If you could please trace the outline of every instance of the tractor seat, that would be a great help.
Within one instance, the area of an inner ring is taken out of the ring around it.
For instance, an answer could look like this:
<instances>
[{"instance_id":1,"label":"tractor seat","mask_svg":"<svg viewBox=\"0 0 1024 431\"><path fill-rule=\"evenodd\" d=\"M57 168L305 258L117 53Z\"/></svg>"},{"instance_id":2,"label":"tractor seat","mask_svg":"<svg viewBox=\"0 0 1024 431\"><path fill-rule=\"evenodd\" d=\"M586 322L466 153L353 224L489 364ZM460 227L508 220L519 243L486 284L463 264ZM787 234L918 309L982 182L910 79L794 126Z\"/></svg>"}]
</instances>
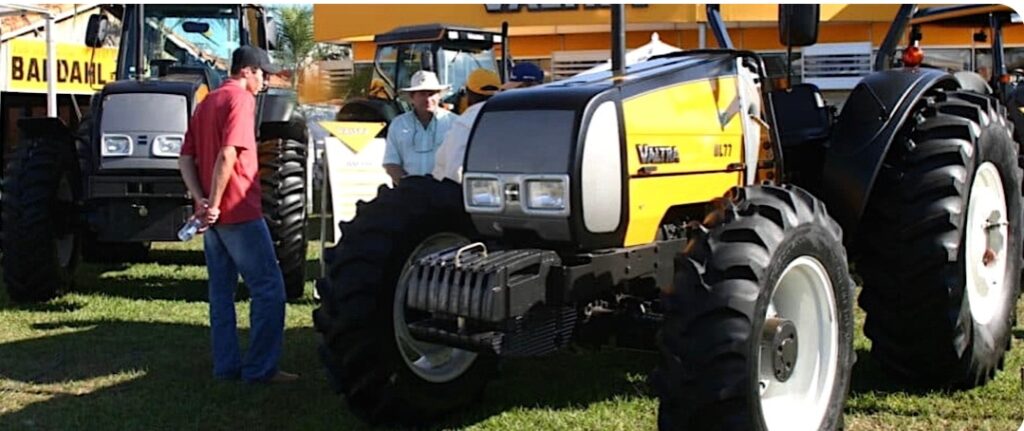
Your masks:
<instances>
[{"instance_id":1,"label":"tractor seat","mask_svg":"<svg viewBox=\"0 0 1024 431\"><path fill-rule=\"evenodd\" d=\"M775 90L770 93L774 108L777 126L780 133L782 147L792 147L826 140L829 136L832 120L830 111L818 88L812 84L798 84L787 90Z\"/></svg>"}]
</instances>

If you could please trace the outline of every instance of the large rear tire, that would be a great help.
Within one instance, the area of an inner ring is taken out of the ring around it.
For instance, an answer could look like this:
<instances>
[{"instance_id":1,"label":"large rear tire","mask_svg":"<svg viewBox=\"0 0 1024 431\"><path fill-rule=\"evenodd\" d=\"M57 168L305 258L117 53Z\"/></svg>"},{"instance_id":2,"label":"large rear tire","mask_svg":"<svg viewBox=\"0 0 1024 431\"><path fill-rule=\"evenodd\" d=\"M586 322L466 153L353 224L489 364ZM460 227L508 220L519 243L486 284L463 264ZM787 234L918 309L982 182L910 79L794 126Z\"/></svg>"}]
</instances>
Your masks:
<instances>
[{"instance_id":1,"label":"large rear tire","mask_svg":"<svg viewBox=\"0 0 1024 431\"><path fill-rule=\"evenodd\" d=\"M872 341L872 355L888 371L923 386L968 388L986 384L1003 365L1005 353L1009 349L1021 274L1022 239L1021 170L1018 164L1018 145L1013 142L1004 109L992 98L972 93L935 91L923 99L912 120L892 147L880 171L859 232L861 249L856 263L865 283L859 302L866 312L865 333Z\"/></svg>"},{"instance_id":2,"label":"large rear tire","mask_svg":"<svg viewBox=\"0 0 1024 431\"><path fill-rule=\"evenodd\" d=\"M840 227L826 212L823 204L804 190L794 187L757 186L733 189L705 221L706 225L692 231L693 235L682 256L676 259L676 275L673 289L665 294L666 321L657 337L664 361L650 378L659 399L659 428L665 430L832 430L840 427L853 361L853 294Z\"/></svg>"},{"instance_id":3,"label":"large rear tire","mask_svg":"<svg viewBox=\"0 0 1024 431\"><path fill-rule=\"evenodd\" d=\"M381 186L376 200L358 205L356 217L350 223L341 223L342 236L340 244L325 255L329 280L322 294L321 307L314 312L314 322L322 337L321 356L336 390L345 394L350 410L369 423L387 422L408 425L421 425L477 400L497 369L494 355L480 354L415 341L408 334L401 286L409 265L418 256L464 244L473 236L471 223L463 208L460 186L450 181L442 183L427 177L407 177L394 190Z\"/></svg>"},{"instance_id":4,"label":"large rear tire","mask_svg":"<svg viewBox=\"0 0 1024 431\"><path fill-rule=\"evenodd\" d=\"M80 253L80 237L76 231L78 208L76 202L80 192L75 157L69 143L61 142L50 136L23 140L7 168L2 208L2 214L5 230L2 259L4 280L9 297L16 302L42 302L59 296L70 289Z\"/></svg>"},{"instance_id":5,"label":"large rear tire","mask_svg":"<svg viewBox=\"0 0 1024 431\"><path fill-rule=\"evenodd\" d=\"M307 220L306 189L306 162L307 144L290 139L276 138L264 141L259 144L260 177L262 192L262 205L264 216L270 230L280 268L284 279L287 299L297 299L303 295L306 275L306 254L307 250L306 229Z\"/></svg>"}]
</instances>

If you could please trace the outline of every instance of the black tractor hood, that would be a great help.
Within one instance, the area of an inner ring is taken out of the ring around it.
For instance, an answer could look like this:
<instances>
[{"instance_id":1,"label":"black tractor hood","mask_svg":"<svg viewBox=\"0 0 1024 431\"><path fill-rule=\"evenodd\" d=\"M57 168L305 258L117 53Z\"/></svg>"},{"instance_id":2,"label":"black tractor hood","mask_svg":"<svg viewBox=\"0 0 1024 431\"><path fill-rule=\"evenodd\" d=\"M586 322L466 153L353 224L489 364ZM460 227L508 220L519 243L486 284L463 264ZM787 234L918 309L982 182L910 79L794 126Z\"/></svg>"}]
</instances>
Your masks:
<instances>
[{"instance_id":1,"label":"black tractor hood","mask_svg":"<svg viewBox=\"0 0 1024 431\"><path fill-rule=\"evenodd\" d=\"M176 75L166 77L162 79L144 80L140 81L136 80L123 80L114 82L106 85L103 90L103 95L133 93L150 93L173 94L184 95L191 103L193 96L203 83L202 78L198 76L186 75Z\"/></svg>"}]
</instances>

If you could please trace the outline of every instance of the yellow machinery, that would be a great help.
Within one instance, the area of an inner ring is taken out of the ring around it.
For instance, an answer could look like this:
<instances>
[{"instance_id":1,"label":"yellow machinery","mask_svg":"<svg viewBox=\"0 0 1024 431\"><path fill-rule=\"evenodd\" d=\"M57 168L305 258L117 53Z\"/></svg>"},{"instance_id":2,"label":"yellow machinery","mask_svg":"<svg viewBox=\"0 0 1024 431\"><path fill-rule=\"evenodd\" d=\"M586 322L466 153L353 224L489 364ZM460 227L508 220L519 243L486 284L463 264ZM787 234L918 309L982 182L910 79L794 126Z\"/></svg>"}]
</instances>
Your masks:
<instances>
[{"instance_id":1,"label":"yellow machinery","mask_svg":"<svg viewBox=\"0 0 1024 431\"><path fill-rule=\"evenodd\" d=\"M679 52L623 68L621 37L613 42L613 70L494 96L480 109L466 150L462 183L410 176L360 206L353 221L341 223L342 241L325 253L328 275L314 321L324 340L320 352L333 386L344 394L351 410L367 421L420 425L475 402L503 359L549 354L572 342L658 349L663 361L648 379L659 399L660 429L814 430L839 428L853 363L853 286L847 264L847 246L865 282L862 301L888 300L885 306L866 305L876 356L889 371L937 385L978 386L993 375L1007 349L1021 266L1021 171L1007 125L990 114L1001 109L994 98L964 90L951 74L924 68L906 68L869 75L851 94L837 119L812 84L771 89L761 59L752 52L734 50L715 6L707 14L721 49ZM815 43L819 9L817 5L784 5L780 7L780 40L791 47ZM622 36L622 8L614 7L612 33Z\"/></svg>"}]
</instances>

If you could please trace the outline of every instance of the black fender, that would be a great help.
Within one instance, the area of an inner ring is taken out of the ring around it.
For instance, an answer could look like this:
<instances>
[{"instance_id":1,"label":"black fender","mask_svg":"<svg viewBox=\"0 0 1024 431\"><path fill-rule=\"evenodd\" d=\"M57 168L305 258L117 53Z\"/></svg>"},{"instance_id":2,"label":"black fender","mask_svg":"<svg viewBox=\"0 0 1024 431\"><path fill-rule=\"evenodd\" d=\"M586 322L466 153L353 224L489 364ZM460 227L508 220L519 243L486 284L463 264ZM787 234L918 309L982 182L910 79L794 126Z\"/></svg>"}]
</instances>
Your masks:
<instances>
[{"instance_id":1,"label":"black fender","mask_svg":"<svg viewBox=\"0 0 1024 431\"><path fill-rule=\"evenodd\" d=\"M991 87L979 73L968 71L962 71L954 73L954 76L960 84L960 88L984 95L991 95L993 92Z\"/></svg>"},{"instance_id":2,"label":"black fender","mask_svg":"<svg viewBox=\"0 0 1024 431\"><path fill-rule=\"evenodd\" d=\"M304 144L308 143L308 129L303 115L296 109L297 103L297 96L294 91L274 88L267 91L259 96L259 122L257 139L261 141L266 139L281 138L294 140Z\"/></svg>"},{"instance_id":3,"label":"black fender","mask_svg":"<svg viewBox=\"0 0 1024 431\"><path fill-rule=\"evenodd\" d=\"M260 124L275 122L288 122L293 116L297 103L297 96L294 91L274 88L269 90L264 93L259 95L259 111L258 116Z\"/></svg>"},{"instance_id":4,"label":"black fender","mask_svg":"<svg viewBox=\"0 0 1024 431\"><path fill-rule=\"evenodd\" d=\"M18 119L17 124L21 140L48 139L46 140L61 142L71 154L75 154L74 133L64 121L59 118L43 117L36 118L28 118Z\"/></svg>"},{"instance_id":5,"label":"black fender","mask_svg":"<svg viewBox=\"0 0 1024 431\"><path fill-rule=\"evenodd\" d=\"M396 102L390 100L375 98L356 97L346 100L336 116L336 121L382 122L389 124L397 116L403 112ZM378 133L377 137L382 137L386 136L387 130L387 126Z\"/></svg>"},{"instance_id":6,"label":"black fender","mask_svg":"<svg viewBox=\"0 0 1024 431\"><path fill-rule=\"evenodd\" d=\"M950 74L934 69L918 68L889 70L874 73L864 78L855 88L848 98L832 132L832 139L826 152L822 177L821 199L825 201L830 212L840 224L846 233L845 238L852 238L862 215L877 174L892 141L912 113L914 107L927 91L933 88L959 89L958 80Z\"/></svg>"},{"instance_id":7,"label":"black fender","mask_svg":"<svg viewBox=\"0 0 1024 431\"><path fill-rule=\"evenodd\" d=\"M335 118L339 121L378 121L390 123L391 120L402 112L393 101L382 99L357 97L345 101Z\"/></svg>"}]
</instances>

